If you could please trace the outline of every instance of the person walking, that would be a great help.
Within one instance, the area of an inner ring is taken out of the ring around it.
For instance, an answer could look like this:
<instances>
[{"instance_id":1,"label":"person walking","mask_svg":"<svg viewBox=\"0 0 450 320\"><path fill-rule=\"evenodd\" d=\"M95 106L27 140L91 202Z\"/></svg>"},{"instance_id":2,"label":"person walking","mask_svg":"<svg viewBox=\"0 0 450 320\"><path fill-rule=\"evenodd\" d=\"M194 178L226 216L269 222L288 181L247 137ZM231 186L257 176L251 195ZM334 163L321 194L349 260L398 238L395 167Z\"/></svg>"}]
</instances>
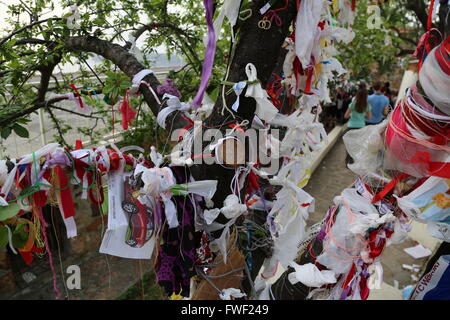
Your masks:
<instances>
[{"instance_id":1,"label":"person walking","mask_svg":"<svg viewBox=\"0 0 450 320\"><path fill-rule=\"evenodd\" d=\"M369 96L368 101L371 106L372 115L371 119L366 121L366 124L371 125L377 124L383 121L383 119L387 116L389 109L389 105L390 103L388 98L383 94L381 90L382 86L380 82L376 82L373 86L374 92L373 94Z\"/></svg>"},{"instance_id":2,"label":"person walking","mask_svg":"<svg viewBox=\"0 0 450 320\"><path fill-rule=\"evenodd\" d=\"M372 119L371 105L368 100L368 94L367 89L365 83L361 83L359 86L354 99L350 104L345 114L345 119L349 119L348 124L348 130L358 129L362 128L366 125L366 121ZM346 160L346 164L353 163L353 160L347 152Z\"/></svg>"}]
</instances>

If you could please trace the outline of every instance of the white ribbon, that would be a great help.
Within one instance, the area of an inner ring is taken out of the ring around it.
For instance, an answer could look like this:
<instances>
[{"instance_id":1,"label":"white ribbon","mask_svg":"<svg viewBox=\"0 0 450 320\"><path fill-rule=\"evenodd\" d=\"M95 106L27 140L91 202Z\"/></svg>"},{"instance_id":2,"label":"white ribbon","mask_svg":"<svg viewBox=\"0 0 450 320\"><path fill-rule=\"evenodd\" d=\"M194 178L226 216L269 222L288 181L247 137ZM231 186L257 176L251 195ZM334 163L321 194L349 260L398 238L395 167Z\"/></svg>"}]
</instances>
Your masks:
<instances>
[{"instance_id":1,"label":"white ribbon","mask_svg":"<svg viewBox=\"0 0 450 320\"><path fill-rule=\"evenodd\" d=\"M129 38L129 42L131 43L131 47L129 51L128 52L136 57L137 60L142 63L144 62L144 56L141 50L137 47L136 43L136 39L134 36L130 35Z\"/></svg>"},{"instance_id":2,"label":"white ribbon","mask_svg":"<svg viewBox=\"0 0 450 320\"><path fill-rule=\"evenodd\" d=\"M175 205L171 199L172 198L172 194L169 189L177 183L170 168L165 167L163 168L159 168L143 169L138 172L134 171L136 176L139 172L143 172L141 178L144 186L141 190L142 193L158 198L161 198L164 204L166 218L170 228L175 228L179 226L177 215L177 211Z\"/></svg>"},{"instance_id":3,"label":"white ribbon","mask_svg":"<svg viewBox=\"0 0 450 320\"><path fill-rule=\"evenodd\" d=\"M167 94L164 94L163 99L168 98L167 103L167 107L159 111L158 115L157 116L157 122L161 127L165 129L166 127L166 120L168 116L172 113L176 111L184 112L190 109L190 105L188 103L180 102L179 98L175 96Z\"/></svg>"},{"instance_id":4,"label":"white ribbon","mask_svg":"<svg viewBox=\"0 0 450 320\"><path fill-rule=\"evenodd\" d=\"M240 204L239 199L236 195L232 194L228 195L224 202L224 206L221 210L221 211L227 219L232 219L236 218L247 211L247 208L245 204Z\"/></svg>"},{"instance_id":5,"label":"white ribbon","mask_svg":"<svg viewBox=\"0 0 450 320\"><path fill-rule=\"evenodd\" d=\"M295 262L291 262L290 266L296 270L288 275L288 279L290 283L294 285L299 282L300 282L308 287L320 287L326 284L336 283L337 280L333 271L328 270L324 270L320 271L314 264L310 263L303 265L299 265Z\"/></svg>"},{"instance_id":6,"label":"white ribbon","mask_svg":"<svg viewBox=\"0 0 450 320\"><path fill-rule=\"evenodd\" d=\"M135 75L132 80L132 86L130 89L130 93L134 94L138 92L139 91L139 87L142 81L147 75L155 73L151 70L149 69L145 69L143 70L142 70Z\"/></svg>"},{"instance_id":7,"label":"white ribbon","mask_svg":"<svg viewBox=\"0 0 450 320\"><path fill-rule=\"evenodd\" d=\"M253 97L256 101L256 109L255 113L259 118L268 122L274 119L278 112L278 110L268 99L269 97L266 91L262 89L261 84L258 82L254 83L248 83L247 90L245 96L248 97ZM247 64L245 69L249 82L253 82L257 81L257 72L256 68L252 63Z\"/></svg>"},{"instance_id":8,"label":"white ribbon","mask_svg":"<svg viewBox=\"0 0 450 320\"><path fill-rule=\"evenodd\" d=\"M92 111L92 107L83 101L83 107L80 103L80 102L74 93L69 93L61 94L51 93L48 98L49 100L56 99L66 99L75 102L76 108L78 112L85 114L90 114ZM80 99L82 99L81 96Z\"/></svg>"},{"instance_id":9,"label":"white ribbon","mask_svg":"<svg viewBox=\"0 0 450 320\"><path fill-rule=\"evenodd\" d=\"M209 209L204 210L203 214L205 220L208 225L212 224L213 221L217 218L220 213L220 209L216 208L208 210Z\"/></svg>"},{"instance_id":10,"label":"white ribbon","mask_svg":"<svg viewBox=\"0 0 450 320\"><path fill-rule=\"evenodd\" d=\"M296 53L303 67L305 68L309 66L317 41L318 35L320 35L320 29L318 26L323 10L324 0L301 0L299 11L297 15L295 37L296 41L295 46Z\"/></svg>"},{"instance_id":11,"label":"white ribbon","mask_svg":"<svg viewBox=\"0 0 450 320\"><path fill-rule=\"evenodd\" d=\"M228 289L224 289L220 292L219 297L223 300L232 300L232 298L241 298L246 296L246 294L241 292L240 289L230 288L226 288Z\"/></svg>"},{"instance_id":12,"label":"white ribbon","mask_svg":"<svg viewBox=\"0 0 450 320\"><path fill-rule=\"evenodd\" d=\"M247 84L245 81L240 81L242 82L235 83L233 86L233 90L234 90L237 97L236 101L235 102L232 106L231 109L235 111L236 112L238 111L240 100L240 96L242 93Z\"/></svg>"},{"instance_id":13,"label":"white ribbon","mask_svg":"<svg viewBox=\"0 0 450 320\"><path fill-rule=\"evenodd\" d=\"M225 17L227 17L231 27L231 29L236 25L237 19L239 15L239 9L241 0L225 0L220 10L219 14L213 24L216 36L216 39L219 39L219 35L222 28L223 22ZM234 34L232 31L232 41L234 41ZM206 38L205 46L206 48L207 38Z\"/></svg>"},{"instance_id":14,"label":"white ribbon","mask_svg":"<svg viewBox=\"0 0 450 320\"><path fill-rule=\"evenodd\" d=\"M80 25L78 21L81 19L81 16L79 12L78 7L77 5L71 5L70 8L72 15L67 18L67 25L69 29L79 29L80 27Z\"/></svg>"},{"instance_id":15,"label":"white ribbon","mask_svg":"<svg viewBox=\"0 0 450 320\"><path fill-rule=\"evenodd\" d=\"M155 147L153 146L151 146L150 158L153 163L157 169L158 168L160 167L160 166L163 162L163 156L159 153L157 152Z\"/></svg>"}]
</instances>

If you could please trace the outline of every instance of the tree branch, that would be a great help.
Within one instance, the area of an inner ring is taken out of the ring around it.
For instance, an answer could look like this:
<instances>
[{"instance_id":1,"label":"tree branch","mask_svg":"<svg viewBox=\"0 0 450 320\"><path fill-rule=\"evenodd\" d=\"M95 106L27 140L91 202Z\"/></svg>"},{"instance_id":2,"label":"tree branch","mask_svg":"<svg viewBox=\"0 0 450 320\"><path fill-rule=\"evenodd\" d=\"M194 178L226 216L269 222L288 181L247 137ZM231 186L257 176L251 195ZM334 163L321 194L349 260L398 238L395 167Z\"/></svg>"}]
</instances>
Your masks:
<instances>
[{"instance_id":1,"label":"tree branch","mask_svg":"<svg viewBox=\"0 0 450 320\"><path fill-rule=\"evenodd\" d=\"M119 45L91 36L79 36L77 37L71 37L64 40L67 49L73 51L79 51L95 53L111 61L123 72L131 78L132 78L139 72L145 69L145 68L133 55L129 53L127 49ZM159 105L149 88L142 83L139 88L143 95L146 102L156 117L163 106ZM172 124L172 130L183 128L186 126L186 121L181 116L179 112L174 112L167 118L167 122ZM154 74L149 74L144 79L152 88L155 93L159 84L159 82Z\"/></svg>"},{"instance_id":2,"label":"tree branch","mask_svg":"<svg viewBox=\"0 0 450 320\"><path fill-rule=\"evenodd\" d=\"M408 42L414 46L414 47L417 46L418 41L416 40L418 39L414 39L403 36L401 32L397 27L393 26L389 27L396 32L399 38L407 42Z\"/></svg>"},{"instance_id":3,"label":"tree branch","mask_svg":"<svg viewBox=\"0 0 450 320\"><path fill-rule=\"evenodd\" d=\"M399 53L396 54L396 57L400 57L408 55L412 55L413 54L415 50L413 49L401 49Z\"/></svg>"},{"instance_id":4,"label":"tree branch","mask_svg":"<svg viewBox=\"0 0 450 320\"><path fill-rule=\"evenodd\" d=\"M0 41L0 46L2 45L12 38L16 35L28 29L33 27L33 26L41 24L46 22L50 20L62 20L62 18L58 18L52 17L54 18L50 18L34 22L19 29L13 32L6 37Z\"/></svg>"},{"instance_id":5,"label":"tree branch","mask_svg":"<svg viewBox=\"0 0 450 320\"><path fill-rule=\"evenodd\" d=\"M92 113L89 115L81 113L76 112L71 110L60 107L58 107L54 105L50 105L51 108L54 109L60 110L65 112L73 114L79 116L92 119L103 119L102 117L98 117L93 115L93 113Z\"/></svg>"},{"instance_id":6,"label":"tree branch","mask_svg":"<svg viewBox=\"0 0 450 320\"><path fill-rule=\"evenodd\" d=\"M54 123L59 135L61 139L61 143L65 146L69 148L69 146L65 140L63 134L62 129L60 125L58 120L48 105L46 105L46 110L49 114L51 118Z\"/></svg>"},{"instance_id":7,"label":"tree branch","mask_svg":"<svg viewBox=\"0 0 450 320\"><path fill-rule=\"evenodd\" d=\"M413 11L418 19L422 26L423 30L427 31L427 25L428 19L427 8L423 0L408 0L406 3L406 8L409 10Z\"/></svg>"}]
</instances>

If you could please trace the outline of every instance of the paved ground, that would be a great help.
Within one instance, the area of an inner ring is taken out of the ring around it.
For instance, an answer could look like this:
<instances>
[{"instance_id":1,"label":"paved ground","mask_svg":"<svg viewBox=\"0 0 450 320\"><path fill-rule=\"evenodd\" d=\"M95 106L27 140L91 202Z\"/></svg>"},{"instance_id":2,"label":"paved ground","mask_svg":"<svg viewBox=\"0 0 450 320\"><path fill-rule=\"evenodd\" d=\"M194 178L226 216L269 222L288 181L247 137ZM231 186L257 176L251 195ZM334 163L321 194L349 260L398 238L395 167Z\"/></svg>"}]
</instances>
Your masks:
<instances>
[{"instance_id":1,"label":"paved ground","mask_svg":"<svg viewBox=\"0 0 450 320\"><path fill-rule=\"evenodd\" d=\"M313 196L316 200L316 210L310 217L310 223L314 223L320 221L324 216L328 208L332 203L334 197L340 194L343 189L351 186L356 176L353 172L346 168L345 161L346 151L341 137L334 147L327 155L313 174L311 179L305 190ZM409 239L400 245L393 245L385 249L382 256L382 263L384 271L384 281L394 287L394 280L398 281L400 290L406 286L414 283L411 277L411 272L402 268L402 264L406 264L410 265L414 264L419 265L424 268L427 258L419 259L414 259L402 250L415 245L414 241ZM422 270L414 274L420 277Z\"/></svg>"}]
</instances>

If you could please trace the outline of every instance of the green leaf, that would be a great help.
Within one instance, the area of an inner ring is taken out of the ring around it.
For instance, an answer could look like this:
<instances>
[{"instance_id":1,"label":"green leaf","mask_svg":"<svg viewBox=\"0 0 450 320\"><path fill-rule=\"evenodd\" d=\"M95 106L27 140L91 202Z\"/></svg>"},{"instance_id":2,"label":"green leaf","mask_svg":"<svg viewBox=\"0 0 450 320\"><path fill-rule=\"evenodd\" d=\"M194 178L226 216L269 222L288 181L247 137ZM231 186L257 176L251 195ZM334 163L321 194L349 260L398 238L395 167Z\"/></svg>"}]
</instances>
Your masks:
<instances>
[{"instance_id":1,"label":"green leaf","mask_svg":"<svg viewBox=\"0 0 450 320\"><path fill-rule=\"evenodd\" d=\"M5 248L9 241L8 236L8 231L6 226L0 226L0 248Z\"/></svg>"},{"instance_id":2,"label":"green leaf","mask_svg":"<svg viewBox=\"0 0 450 320\"><path fill-rule=\"evenodd\" d=\"M18 224L16 228L14 232L13 231L12 240L13 246L16 248L23 248L25 245L28 239L28 233L25 231L24 226L26 225L22 224Z\"/></svg>"},{"instance_id":3,"label":"green leaf","mask_svg":"<svg viewBox=\"0 0 450 320\"><path fill-rule=\"evenodd\" d=\"M13 127L14 132L19 136L23 138L27 138L29 137L29 133L27 129L20 125L16 123Z\"/></svg>"},{"instance_id":4,"label":"green leaf","mask_svg":"<svg viewBox=\"0 0 450 320\"><path fill-rule=\"evenodd\" d=\"M11 133L11 128L9 127L4 127L1 131L1 136L3 139L7 139Z\"/></svg>"},{"instance_id":5,"label":"green leaf","mask_svg":"<svg viewBox=\"0 0 450 320\"><path fill-rule=\"evenodd\" d=\"M3 221L15 216L16 216L20 209L17 203L13 203L8 206L5 207L1 206L0 209L0 221Z\"/></svg>"}]
</instances>

